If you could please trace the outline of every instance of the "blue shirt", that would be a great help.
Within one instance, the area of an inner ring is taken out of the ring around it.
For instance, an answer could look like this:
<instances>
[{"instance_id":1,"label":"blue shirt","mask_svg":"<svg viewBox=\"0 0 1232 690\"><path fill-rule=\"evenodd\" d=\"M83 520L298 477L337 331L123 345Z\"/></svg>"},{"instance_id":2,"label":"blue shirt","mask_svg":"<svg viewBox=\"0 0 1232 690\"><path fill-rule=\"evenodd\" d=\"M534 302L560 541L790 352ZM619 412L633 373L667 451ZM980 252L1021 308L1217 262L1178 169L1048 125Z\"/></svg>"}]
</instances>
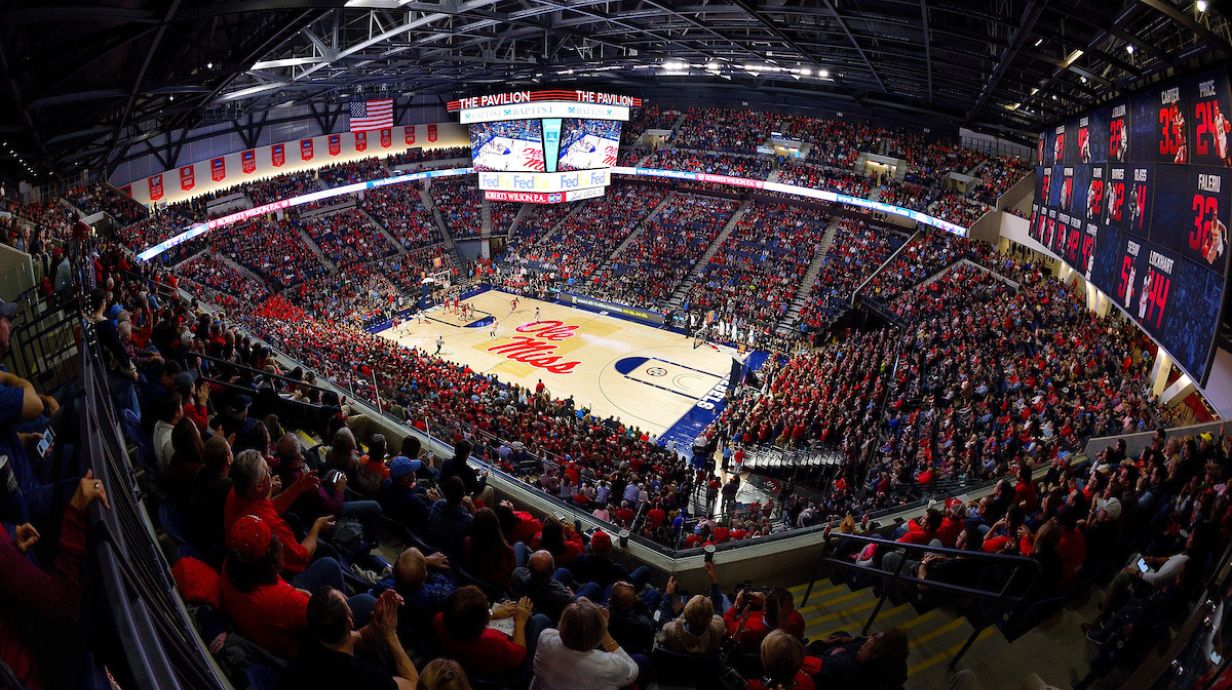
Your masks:
<instances>
[{"instance_id":1,"label":"blue shirt","mask_svg":"<svg viewBox=\"0 0 1232 690\"><path fill-rule=\"evenodd\" d=\"M428 517L428 527L432 540L443 549L448 552L456 554L461 552L464 540L469 533L473 517L462 505L450 506L445 499L438 499L431 507Z\"/></svg>"}]
</instances>

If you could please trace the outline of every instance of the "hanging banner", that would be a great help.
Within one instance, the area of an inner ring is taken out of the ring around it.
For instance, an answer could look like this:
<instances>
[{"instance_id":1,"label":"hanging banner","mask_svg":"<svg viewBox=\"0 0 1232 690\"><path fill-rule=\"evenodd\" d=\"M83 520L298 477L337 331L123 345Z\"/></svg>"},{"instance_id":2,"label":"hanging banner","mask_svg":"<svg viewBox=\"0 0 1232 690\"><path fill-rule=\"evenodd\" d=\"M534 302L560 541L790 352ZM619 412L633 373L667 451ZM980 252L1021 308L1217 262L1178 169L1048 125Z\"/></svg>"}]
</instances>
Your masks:
<instances>
[{"instance_id":1,"label":"hanging banner","mask_svg":"<svg viewBox=\"0 0 1232 690\"><path fill-rule=\"evenodd\" d=\"M280 144L274 144L271 148L271 154L272 164L276 167L281 167L285 162L285 149L284 144L278 143Z\"/></svg>"},{"instance_id":2,"label":"hanging banner","mask_svg":"<svg viewBox=\"0 0 1232 690\"><path fill-rule=\"evenodd\" d=\"M406 146L413 146L416 142L416 126L413 125L405 127L404 139Z\"/></svg>"},{"instance_id":3,"label":"hanging banner","mask_svg":"<svg viewBox=\"0 0 1232 690\"><path fill-rule=\"evenodd\" d=\"M366 150L367 144L366 132L354 132L355 142L355 151L360 152Z\"/></svg>"},{"instance_id":4,"label":"hanging banner","mask_svg":"<svg viewBox=\"0 0 1232 690\"><path fill-rule=\"evenodd\" d=\"M328 154L331 156L337 156L340 152L340 135L336 134L331 134L328 138Z\"/></svg>"},{"instance_id":5,"label":"hanging banner","mask_svg":"<svg viewBox=\"0 0 1232 690\"><path fill-rule=\"evenodd\" d=\"M241 166L243 174L251 174L256 170L255 153L253 149L243 150L241 154Z\"/></svg>"},{"instance_id":6,"label":"hanging banner","mask_svg":"<svg viewBox=\"0 0 1232 690\"><path fill-rule=\"evenodd\" d=\"M158 174L150 177L148 182L149 186L149 197L151 201L157 201L163 198L163 181L162 174Z\"/></svg>"},{"instance_id":7,"label":"hanging banner","mask_svg":"<svg viewBox=\"0 0 1232 690\"><path fill-rule=\"evenodd\" d=\"M300 140L301 160L308 161L312 159L314 155L314 146L313 139L309 138Z\"/></svg>"},{"instance_id":8,"label":"hanging banner","mask_svg":"<svg viewBox=\"0 0 1232 690\"><path fill-rule=\"evenodd\" d=\"M211 179L214 181L222 181L226 176L225 158L221 157L211 159L210 167L211 171Z\"/></svg>"},{"instance_id":9,"label":"hanging banner","mask_svg":"<svg viewBox=\"0 0 1232 690\"><path fill-rule=\"evenodd\" d=\"M124 194L130 198L132 197L132 188L131 184L122 186L119 191Z\"/></svg>"},{"instance_id":10,"label":"hanging banner","mask_svg":"<svg viewBox=\"0 0 1232 690\"><path fill-rule=\"evenodd\" d=\"M188 165L180 168L181 190L186 191L191 190L195 185L195 170L193 165Z\"/></svg>"},{"instance_id":11,"label":"hanging banner","mask_svg":"<svg viewBox=\"0 0 1232 690\"><path fill-rule=\"evenodd\" d=\"M389 148L392 144L392 130L388 128L380 129L380 144L382 148Z\"/></svg>"},{"instance_id":12,"label":"hanging banner","mask_svg":"<svg viewBox=\"0 0 1232 690\"><path fill-rule=\"evenodd\" d=\"M428 142L432 143L437 141L438 135L438 127L436 123L431 123L427 125L427 138Z\"/></svg>"}]
</instances>

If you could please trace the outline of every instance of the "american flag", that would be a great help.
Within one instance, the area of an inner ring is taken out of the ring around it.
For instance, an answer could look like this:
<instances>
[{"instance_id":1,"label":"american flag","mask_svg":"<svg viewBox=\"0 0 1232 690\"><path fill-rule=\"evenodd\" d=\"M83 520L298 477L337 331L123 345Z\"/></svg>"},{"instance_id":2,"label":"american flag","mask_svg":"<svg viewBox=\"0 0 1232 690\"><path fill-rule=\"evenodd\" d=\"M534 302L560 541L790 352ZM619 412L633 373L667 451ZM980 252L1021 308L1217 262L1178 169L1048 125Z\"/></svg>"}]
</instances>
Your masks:
<instances>
[{"instance_id":1,"label":"american flag","mask_svg":"<svg viewBox=\"0 0 1232 690\"><path fill-rule=\"evenodd\" d=\"M349 124L351 132L370 131L393 127L393 98L350 102L350 111Z\"/></svg>"}]
</instances>

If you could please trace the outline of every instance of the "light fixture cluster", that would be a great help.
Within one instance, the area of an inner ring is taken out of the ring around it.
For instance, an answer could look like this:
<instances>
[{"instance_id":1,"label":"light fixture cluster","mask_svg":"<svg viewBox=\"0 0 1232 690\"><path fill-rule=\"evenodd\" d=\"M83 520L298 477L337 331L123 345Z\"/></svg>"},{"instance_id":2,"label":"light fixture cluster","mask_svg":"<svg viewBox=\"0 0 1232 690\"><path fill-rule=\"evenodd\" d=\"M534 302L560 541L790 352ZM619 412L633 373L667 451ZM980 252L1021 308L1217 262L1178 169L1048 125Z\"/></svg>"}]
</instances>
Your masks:
<instances>
[{"instance_id":1,"label":"light fixture cluster","mask_svg":"<svg viewBox=\"0 0 1232 690\"><path fill-rule=\"evenodd\" d=\"M0 141L0 146L3 146L7 153L11 155L31 176L35 176L36 174L33 168L19 155L15 151L6 141Z\"/></svg>"},{"instance_id":2,"label":"light fixture cluster","mask_svg":"<svg viewBox=\"0 0 1232 690\"><path fill-rule=\"evenodd\" d=\"M705 74L713 76L727 76L734 73L742 72L756 76L763 74L780 74L797 79L804 77L813 77L821 79L830 79L830 71L825 68L814 69L806 66L784 67L767 63L747 63L739 65L712 60L705 63L693 63L683 60L669 59L657 65L637 65L634 69L657 69L661 76L682 76L690 74L694 70L701 70Z\"/></svg>"}]
</instances>

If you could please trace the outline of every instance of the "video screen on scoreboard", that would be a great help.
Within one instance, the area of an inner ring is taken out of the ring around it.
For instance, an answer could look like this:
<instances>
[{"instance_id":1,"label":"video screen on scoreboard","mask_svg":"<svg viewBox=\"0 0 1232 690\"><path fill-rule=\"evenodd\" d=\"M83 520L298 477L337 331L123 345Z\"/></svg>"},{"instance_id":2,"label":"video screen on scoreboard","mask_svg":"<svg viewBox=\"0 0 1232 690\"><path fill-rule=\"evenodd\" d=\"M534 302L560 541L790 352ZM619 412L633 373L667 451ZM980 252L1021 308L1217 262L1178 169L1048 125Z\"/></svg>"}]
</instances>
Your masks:
<instances>
[{"instance_id":1,"label":"video screen on scoreboard","mask_svg":"<svg viewBox=\"0 0 1232 690\"><path fill-rule=\"evenodd\" d=\"M613 120L563 119L561 126L558 169L562 171L584 170L613 167L617 162L622 122Z\"/></svg>"},{"instance_id":2,"label":"video screen on scoreboard","mask_svg":"<svg viewBox=\"0 0 1232 690\"><path fill-rule=\"evenodd\" d=\"M1232 92L1227 72L1218 71L1162 82L1134 95L1050 127L1039 134L1036 156L1036 196L1029 233L1107 294L1175 357L1183 368L1202 384L1209 374L1230 255L1228 226L1232 219Z\"/></svg>"},{"instance_id":3,"label":"video screen on scoreboard","mask_svg":"<svg viewBox=\"0 0 1232 690\"><path fill-rule=\"evenodd\" d=\"M473 165L477 172L541 172L545 170L542 123L539 119L490 122L469 125Z\"/></svg>"}]
</instances>

